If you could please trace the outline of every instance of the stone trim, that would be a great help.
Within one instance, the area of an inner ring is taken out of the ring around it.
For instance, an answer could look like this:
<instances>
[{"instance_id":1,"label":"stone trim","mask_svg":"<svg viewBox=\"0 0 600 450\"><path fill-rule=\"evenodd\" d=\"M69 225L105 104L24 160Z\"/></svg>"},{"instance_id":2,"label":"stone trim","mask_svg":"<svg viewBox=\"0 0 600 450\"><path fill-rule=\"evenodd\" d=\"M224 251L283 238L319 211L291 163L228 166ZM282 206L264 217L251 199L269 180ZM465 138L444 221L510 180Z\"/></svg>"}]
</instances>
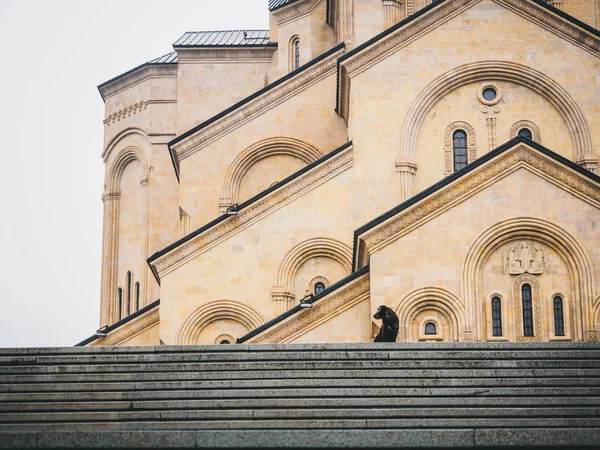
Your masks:
<instances>
[{"instance_id":1,"label":"stone trim","mask_svg":"<svg viewBox=\"0 0 600 450\"><path fill-rule=\"evenodd\" d=\"M232 216L210 228L149 263L154 272L161 277L175 269L180 265L202 253L217 243L230 237L232 233L239 231L269 214L293 199L311 190L341 172L352 166L353 158L352 145L348 147L330 159L312 169L239 211L237 215Z\"/></svg>"},{"instance_id":2,"label":"stone trim","mask_svg":"<svg viewBox=\"0 0 600 450\"><path fill-rule=\"evenodd\" d=\"M234 47L218 48L191 48L177 47L178 64L185 64L202 62L219 63L235 63L242 62L271 63L273 56L277 50L277 46L273 45L268 47L262 47L252 48L246 47L238 48Z\"/></svg>"},{"instance_id":3,"label":"stone trim","mask_svg":"<svg viewBox=\"0 0 600 450\"><path fill-rule=\"evenodd\" d=\"M541 289L540 284L536 277L529 275L523 275L516 278L513 284L514 327L515 333L515 338L517 342L540 342L544 340L543 336L541 304ZM522 297L521 289L523 284L529 284L531 287L533 324L534 336L524 336Z\"/></svg>"},{"instance_id":4,"label":"stone trim","mask_svg":"<svg viewBox=\"0 0 600 450\"><path fill-rule=\"evenodd\" d=\"M277 324L264 333L255 336L244 343L288 343L318 326L368 298L370 291L370 275L367 273L352 283L347 285L341 290L337 290L314 303L312 308L302 310L285 321Z\"/></svg>"},{"instance_id":5,"label":"stone trim","mask_svg":"<svg viewBox=\"0 0 600 450\"><path fill-rule=\"evenodd\" d=\"M313 13L314 11L324 0L301 0L280 8L271 12L278 26L282 26L290 22L301 18Z\"/></svg>"},{"instance_id":6,"label":"stone trim","mask_svg":"<svg viewBox=\"0 0 600 450\"><path fill-rule=\"evenodd\" d=\"M566 189L574 195L600 208L600 189L599 185L564 167L522 144L504 153L481 168L465 174L453 183L438 191L379 225L366 231L359 239L367 246L365 250L369 255L383 246L390 240L405 234L420 224L425 222L438 215L479 191L519 164L525 164L547 175L549 181Z\"/></svg>"},{"instance_id":7,"label":"stone trim","mask_svg":"<svg viewBox=\"0 0 600 450\"><path fill-rule=\"evenodd\" d=\"M169 78L176 77L178 69L176 63L170 64L149 64L141 66L139 69L135 69L131 72L99 86L98 89L103 99L104 100L129 88L135 85L153 78Z\"/></svg>"},{"instance_id":8,"label":"stone trim","mask_svg":"<svg viewBox=\"0 0 600 450\"><path fill-rule=\"evenodd\" d=\"M183 160L218 139L276 106L308 88L318 82L334 73L337 67L337 58L344 52L343 48L331 54L323 60L301 72L261 95L247 102L242 106L209 124L186 138L172 145L171 147L179 161Z\"/></svg>"},{"instance_id":9,"label":"stone trim","mask_svg":"<svg viewBox=\"0 0 600 450\"><path fill-rule=\"evenodd\" d=\"M106 337L95 340L87 346L115 346L127 339L131 338L135 335L146 330L155 325L159 324L160 319L159 306L144 314L111 332Z\"/></svg>"},{"instance_id":10,"label":"stone trim","mask_svg":"<svg viewBox=\"0 0 600 450\"><path fill-rule=\"evenodd\" d=\"M452 137L455 130L463 130L467 135L467 162L470 163L476 159L477 147L476 134L474 128L466 122L459 121L455 121L446 128L444 135L444 150L445 172L445 176L447 176L454 172L454 152L453 141Z\"/></svg>"},{"instance_id":11,"label":"stone trim","mask_svg":"<svg viewBox=\"0 0 600 450\"><path fill-rule=\"evenodd\" d=\"M532 137L535 142L541 143L541 134L538 126L534 123L528 120L520 120L513 125L510 130L509 139L511 139L517 136L519 130L523 128L528 128L532 133Z\"/></svg>"}]
</instances>

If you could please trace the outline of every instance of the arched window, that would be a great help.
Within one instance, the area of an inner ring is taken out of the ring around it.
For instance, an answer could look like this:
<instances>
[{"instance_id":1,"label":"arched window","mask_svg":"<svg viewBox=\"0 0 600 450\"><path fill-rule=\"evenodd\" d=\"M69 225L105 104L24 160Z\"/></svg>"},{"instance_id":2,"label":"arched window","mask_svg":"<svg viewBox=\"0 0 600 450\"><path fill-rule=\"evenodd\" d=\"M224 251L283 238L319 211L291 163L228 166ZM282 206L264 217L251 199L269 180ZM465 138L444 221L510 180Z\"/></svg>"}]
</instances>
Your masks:
<instances>
[{"instance_id":1,"label":"arched window","mask_svg":"<svg viewBox=\"0 0 600 450\"><path fill-rule=\"evenodd\" d=\"M467 165L467 135L465 131L461 130L456 130L453 134L453 151L454 167L454 171L458 171Z\"/></svg>"},{"instance_id":2,"label":"arched window","mask_svg":"<svg viewBox=\"0 0 600 450\"><path fill-rule=\"evenodd\" d=\"M502 336L502 320L501 305L501 301L500 297L496 296L492 298L492 316L493 336Z\"/></svg>"},{"instance_id":3,"label":"arched window","mask_svg":"<svg viewBox=\"0 0 600 450\"><path fill-rule=\"evenodd\" d=\"M118 319L121 320L122 318L123 297L122 288L118 288Z\"/></svg>"},{"instance_id":4,"label":"arched window","mask_svg":"<svg viewBox=\"0 0 600 450\"><path fill-rule=\"evenodd\" d=\"M221 340L219 343L220 345L224 345L231 344L231 342L229 340L225 339Z\"/></svg>"},{"instance_id":5,"label":"arched window","mask_svg":"<svg viewBox=\"0 0 600 450\"><path fill-rule=\"evenodd\" d=\"M437 333L437 331L436 324L432 322L427 322L425 325L425 335L436 335Z\"/></svg>"},{"instance_id":6,"label":"arched window","mask_svg":"<svg viewBox=\"0 0 600 450\"><path fill-rule=\"evenodd\" d=\"M137 281L135 286L136 292L136 311L140 309L140 283L138 282Z\"/></svg>"},{"instance_id":7,"label":"arched window","mask_svg":"<svg viewBox=\"0 0 600 450\"><path fill-rule=\"evenodd\" d=\"M130 271L128 271L127 274L127 315L128 317L131 313L131 298L132 290L131 292L132 286L131 287L132 282L132 276Z\"/></svg>"},{"instance_id":8,"label":"arched window","mask_svg":"<svg viewBox=\"0 0 600 450\"><path fill-rule=\"evenodd\" d=\"M533 315L532 298L532 294L531 285L527 284L523 284L521 288L522 298L523 320L523 330L524 336L534 336L533 327Z\"/></svg>"},{"instance_id":9,"label":"arched window","mask_svg":"<svg viewBox=\"0 0 600 450\"><path fill-rule=\"evenodd\" d=\"M300 40L298 36L293 36L289 42L289 68L290 72L295 70L300 67Z\"/></svg>"},{"instance_id":10,"label":"arched window","mask_svg":"<svg viewBox=\"0 0 600 450\"><path fill-rule=\"evenodd\" d=\"M564 317L563 304L563 300L561 296L555 296L553 300L554 308L555 336L565 336L564 327Z\"/></svg>"},{"instance_id":11,"label":"arched window","mask_svg":"<svg viewBox=\"0 0 600 450\"><path fill-rule=\"evenodd\" d=\"M325 284L322 282L317 282L315 285L314 290L314 294L317 295L323 291L325 290Z\"/></svg>"},{"instance_id":12,"label":"arched window","mask_svg":"<svg viewBox=\"0 0 600 450\"><path fill-rule=\"evenodd\" d=\"M532 140L533 140L533 135L530 129L523 127L525 128L521 128L518 132L518 136L524 137L529 139Z\"/></svg>"}]
</instances>

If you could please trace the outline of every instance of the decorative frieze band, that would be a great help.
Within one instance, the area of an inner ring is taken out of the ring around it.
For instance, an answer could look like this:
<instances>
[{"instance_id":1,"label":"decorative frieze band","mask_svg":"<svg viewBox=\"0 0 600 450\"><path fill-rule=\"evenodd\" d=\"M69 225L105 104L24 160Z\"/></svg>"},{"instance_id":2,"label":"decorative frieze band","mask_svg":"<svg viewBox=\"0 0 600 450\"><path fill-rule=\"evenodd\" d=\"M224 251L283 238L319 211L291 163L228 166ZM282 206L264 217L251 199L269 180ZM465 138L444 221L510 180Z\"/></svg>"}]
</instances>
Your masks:
<instances>
[{"instance_id":1,"label":"decorative frieze band","mask_svg":"<svg viewBox=\"0 0 600 450\"><path fill-rule=\"evenodd\" d=\"M152 78L169 77L177 77L177 63L172 63L170 64L151 64L145 65L138 69L130 73L121 76L112 81L103 84L98 87L100 94L104 100L134 85Z\"/></svg>"},{"instance_id":2,"label":"decorative frieze band","mask_svg":"<svg viewBox=\"0 0 600 450\"><path fill-rule=\"evenodd\" d=\"M109 333L106 337L98 339L92 342L89 346L115 346L127 339L132 337L154 325L158 324L160 319L159 306L158 306L137 318L119 327L114 331Z\"/></svg>"},{"instance_id":3,"label":"decorative frieze band","mask_svg":"<svg viewBox=\"0 0 600 450\"><path fill-rule=\"evenodd\" d=\"M258 97L249 101L239 108L229 114L205 127L183 140L172 146L172 150L176 153L178 160L182 160L224 135L277 105L311 86L322 79L334 73L337 68L337 58L345 51L341 49L323 60Z\"/></svg>"},{"instance_id":4,"label":"decorative frieze band","mask_svg":"<svg viewBox=\"0 0 600 450\"><path fill-rule=\"evenodd\" d=\"M366 247L361 247L361 252L370 253L389 239L400 234L416 224L434 214L438 214L451 207L453 203L482 188L485 184L521 162L537 169L547 175L549 179L556 183L560 183L568 188L575 194L592 201L600 203L600 186L577 173L569 170L523 145L519 145L485 166L464 175L453 184L449 185L410 208L396 215L386 222L366 232L359 238ZM369 261L365 254L361 254L358 261Z\"/></svg>"},{"instance_id":5,"label":"decorative frieze band","mask_svg":"<svg viewBox=\"0 0 600 450\"><path fill-rule=\"evenodd\" d=\"M350 145L347 149L290 182L284 186L243 209L239 211L237 215L230 217L181 245L169 253L151 262L151 264L161 277L185 261L196 256L209 246L252 221L272 211L275 206L279 205L293 197L312 189L330 177L352 166L353 156L352 148Z\"/></svg>"},{"instance_id":6,"label":"decorative frieze band","mask_svg":"<svg viewBox=\"0 0 600 450\"><path fill-rule=\"evenodd\" d=\"M119 121L126 118L136 114L147 108L147 103L144 103L144 101L140 101L108 116L103 122L105 125L110 126L111 122L113 124L117 121Z\"/></svg>"},{"instance_id":7,"label":"decorative frieze band","mask_svg":"<svg viewBox=\"0 0 600 450\"><path fill-rule=\"evenodd\" d=\"M330 318L362 301L366 299L370 293L370 274L366 273L353 283L333 292L329 295L315 303L312 308L303 310L288 320L276 325L265 333L257 336L254 340L250 340L246 343L277 343L288 342L295 337L316 327Z\"/></svg>"},{"instance_id":8,"label":"decorative frieze band","mask_svg":"<svg viewBox=\"0 0 600 450\"><path fill-rule=\"evenodd\" d=\"M178 63L183 64L187 63L208 62L215 63L258 62L271 63L274 53L278 50L275 45L267 47L255 47L257 48L242 47L238 48L234 47L230 48L177 48Z\"/></svg>"},{"instance_id":9,"label":"decorative frieze band","mask_svg":"<svg viewBox=\"0 0 600 450\"><path fill-rule=\"evenodd\" d=\"M312 13L324 0L300 0L289 5L273 11L272 14L275 19L278 26L282 26L291 21L296 20Z\"/></svg>"}]
</instances>

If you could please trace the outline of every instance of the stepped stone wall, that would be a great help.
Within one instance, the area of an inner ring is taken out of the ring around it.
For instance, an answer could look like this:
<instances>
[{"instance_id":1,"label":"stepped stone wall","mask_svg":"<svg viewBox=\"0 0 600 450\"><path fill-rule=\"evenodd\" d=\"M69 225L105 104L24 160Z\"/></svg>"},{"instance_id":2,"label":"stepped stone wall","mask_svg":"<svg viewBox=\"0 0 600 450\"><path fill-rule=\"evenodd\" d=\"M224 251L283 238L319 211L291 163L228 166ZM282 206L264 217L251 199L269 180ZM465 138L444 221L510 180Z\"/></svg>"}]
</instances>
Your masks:
<instances>
[{"instance_id":1,"label":"stepped stone wall","mask_svg":"<svg viewBox=\"0 0 600 450\"><path fill-rule=\"evenodd\" d=\"M270 345L122 347L39 349L0 349L0 448L133 448L348 447L443 448L572 446L596 446L600 439L600 343L479 343Z\"/></svg>"}]
</instances>

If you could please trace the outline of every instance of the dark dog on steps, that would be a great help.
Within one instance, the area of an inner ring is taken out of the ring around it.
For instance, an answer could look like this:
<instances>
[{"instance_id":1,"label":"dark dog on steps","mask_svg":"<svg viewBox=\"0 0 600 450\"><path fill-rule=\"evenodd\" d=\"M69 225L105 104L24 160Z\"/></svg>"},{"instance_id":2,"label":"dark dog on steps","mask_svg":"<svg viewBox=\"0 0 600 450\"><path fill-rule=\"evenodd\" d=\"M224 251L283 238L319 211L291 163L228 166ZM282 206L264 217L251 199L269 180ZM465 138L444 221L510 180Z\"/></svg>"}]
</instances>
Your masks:
<instances>
[{"instance_id":1,"label":"dark dog on steps","mask_svg":"<svg viewBox=\"0 0 600 450\"><path fill-rule=\"evenodd\" d=\"M399 321L397 316L393 310L383 305L381 305L373 316L376 319L382 319L382 325L380 331L373 341L375 342L395 342L399 331Z\"/></svg>"}]
</instances>

